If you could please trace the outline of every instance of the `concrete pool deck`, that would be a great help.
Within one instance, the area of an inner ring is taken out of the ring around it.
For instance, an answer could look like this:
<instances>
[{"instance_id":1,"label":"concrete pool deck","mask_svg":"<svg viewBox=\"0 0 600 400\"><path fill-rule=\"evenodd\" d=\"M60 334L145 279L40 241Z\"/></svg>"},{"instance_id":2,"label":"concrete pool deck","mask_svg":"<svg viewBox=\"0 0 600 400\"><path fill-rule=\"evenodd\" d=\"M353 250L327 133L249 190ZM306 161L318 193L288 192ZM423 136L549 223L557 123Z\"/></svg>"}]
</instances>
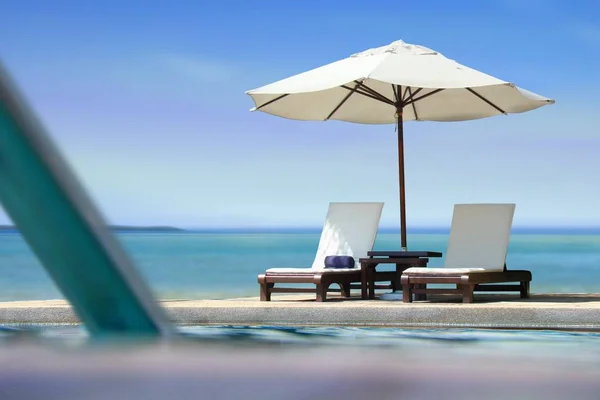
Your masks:
<instances>
[{"instance_id":1,"label":"concrete pool deck","mask_svg":"<svg viewBox=\"0 0 600 400\"><path fill-rule=\"evenodd\" d=\"M434 301L418 302L407 304L398 301L362 300L358 298L342 299L333 295L324 303L314 302L314 295L274 295L272 302L260 302L257 297L222 300L165 300L161 301L171 319L178 324L205 325L281 325L367 326L422 328L536 329L600 331L600 294L532 294L530 299L520 299L516 296L479 294L473 304L462 304L458 298L434 297ZM61 300L0 302L0 324L66 324L79 322L68 303Z\"/></svg>"}]
</instances>

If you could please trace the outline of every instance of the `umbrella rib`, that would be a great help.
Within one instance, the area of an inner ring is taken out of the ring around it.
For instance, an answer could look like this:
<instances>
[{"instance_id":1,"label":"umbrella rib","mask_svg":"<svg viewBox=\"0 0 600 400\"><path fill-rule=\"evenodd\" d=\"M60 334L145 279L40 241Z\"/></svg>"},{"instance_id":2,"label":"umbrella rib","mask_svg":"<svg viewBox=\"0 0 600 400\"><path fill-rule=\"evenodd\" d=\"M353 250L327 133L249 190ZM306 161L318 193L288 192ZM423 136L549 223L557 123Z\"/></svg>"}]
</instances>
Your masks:
<instances>
[{"instance_id":1,"label":"umbrella rib","mask_svg":"<svg viewBox=\"0 0 600 400\"><path fill-rule=\"evenodd\" d=\"M394 105L397 107L399 106L397 105L403 105L402 87L401 85L397 85L393 84L391 85L393 90L395 101Z\"/></svg>"},{"instance_id":2,"label":"umbrella rib","mask_svg":"<svg viewBox=\"0 0 600 400\"><path fill-rule=\"evenodd\" d=\"M484 97L472 89L467 87L466 90L470 92L486 103L494 108L498 111L503 114L507 114L506 112Z\"/></svg>"},{"instance_id":3,"label":"umbrella rib","mask_svg":"<svg viewBox=\"0 0 600 400\"><path fill-rule=\"evenodd\" d=\"M363 82L357 81L353 81L356 83L360 86L360 88L374 96L378 97L381 101L391 104L395 104L392 101L385 96L373 89L369 87L365 84Z\"/></svg>"},{"instance_id":4,"label":"umbrella rib","mask_svg":"<svg viewBox=\"0 0 600 400\"><path fill-rule=\"evenodd\" d=\"M277 101L284 98L290 94L283 94L255 108L256 111L260 110L260 109Z\"/></svg>"},{"instance_id":5,"label":"umbrella rib","mask_svg":"<svg viewBox=\"0 0 600 400\"><path fill-rule=\"evenodd\" d=\"M381 99L368 93L362 92L360 90L352 88L346 85L343 85L339 86L350 91L356 90L355 91L355 92L367 97L371 98L375 100L382 101Z\"/></svg>"},{"instance_id":6,"label":"umbrella rib","mask_svg":"<svg viewBox=\"0 0 600 400\"><path fill-rule=\"evenodd\" d=\"M411 93L409 97L405 100L404 105L408 105L408 102L412 100L419 92L423 90L423 88L418 88L418 89Z\"/></svg>"},{"instance_id":7,"label":"umbrella rib","mask_svg":"<svg viewBox=\"0 0 600 400\"><path fill-rule=\"evenodd\" d=\"M341 101L325 119L326 121L330 119L344 104L352 95L356 92L360 85L358 82L356 85Z\"/></svg>"},{"instance_id":8,"label":"umbrella rib","mask_svg":"<svg viewBox=\"0 0 600 400\"><path fill-rule=\"evenodd\" d=\"M364 91L359 90L360 88L355 90L355 93L357 93L375 100L388 104L393 105L393 102L390 101L386 98L382 98ZM346 85L339 86L350 91L354 90L353 88L349 87Z\"/></svg>"},{"instance_id":9,"label":"umbrella rib","mask_svg":"<svg viewBox=\"0 0 600 400\"><path fill-rule=\"evenodd\" d=\"M406 86L404 93L402 96L401 100L404 101L404 99L408 100L407 93L410 93L410 86Z\"/></svg>"},{"instance_id":10,"label":"umbrella rib","mask_svg":"<svg viewBox=\"0 0 600 400\"><path fill-rule=\"evenodd\" d=\"M404 106L411 104L413 104L418 101L435 94L440 92L444 90L445 89L441 88L425 94L417 98L413 98L410 100L404 103Z\"/></svg>"},{"instance_id":11,"label":"umbrella rib","mask_svg":"<svg viewBox=\"0 0 600 400\"><path fill-rule=\"evenodd\" d=\"M413 110L414 116L415 114L415 118L418 122L419 119L415 104L414 102L412 103L411 103ZM407 87L407 91L408 91L410 97L408 98L412 98L413 96L412 89L411 91L410 87Z\"/></svg>"},{"instance_id":12,"label":"umbrella rib","mask_svg":"<svg viewBox=\"0 0 600 400\"><path fill-rule=\"evenodd\" d=\"M398 112L399 109L401 113L403 107L402 100L402 86L400 85L396 85L397 95L397 102L395 105Z\"/></svg>"},{"instance_id":13,"label":"umbrella rib","mask_svg":"<svg viewBox=\"0 0 600 400\"><path fill-rule=\"evenodd\" d=\"M364 89L362 86L357 92L358 93L364 95L365 95L381 102L388 104L394 104L390 100L386 98L381 96L377 93L376 94Z\"/></svg>"}]
</instances>

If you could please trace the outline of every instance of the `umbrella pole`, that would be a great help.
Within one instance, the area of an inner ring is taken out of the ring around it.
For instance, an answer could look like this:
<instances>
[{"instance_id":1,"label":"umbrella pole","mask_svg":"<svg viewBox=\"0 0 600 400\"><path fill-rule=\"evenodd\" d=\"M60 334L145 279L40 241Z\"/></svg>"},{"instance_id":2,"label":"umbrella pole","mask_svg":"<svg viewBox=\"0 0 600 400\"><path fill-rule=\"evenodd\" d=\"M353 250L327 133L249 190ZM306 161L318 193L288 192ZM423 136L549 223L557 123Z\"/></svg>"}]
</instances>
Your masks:
<instances>
[{"instance_id":1,"label":"umbrella pole","mask_svg":"<svg viewBox=\"0 0 600 400\"><path fill-rule=\"evenodd\" d=\"M399 179L399 188L400 210L401 241L401 248L403 251L407 251L406 224L405 197L405 187L404 164L404 150L402 106L400 104L397 108L397 123L398 145L398 157Z\"/></svg>"}]
</instances>

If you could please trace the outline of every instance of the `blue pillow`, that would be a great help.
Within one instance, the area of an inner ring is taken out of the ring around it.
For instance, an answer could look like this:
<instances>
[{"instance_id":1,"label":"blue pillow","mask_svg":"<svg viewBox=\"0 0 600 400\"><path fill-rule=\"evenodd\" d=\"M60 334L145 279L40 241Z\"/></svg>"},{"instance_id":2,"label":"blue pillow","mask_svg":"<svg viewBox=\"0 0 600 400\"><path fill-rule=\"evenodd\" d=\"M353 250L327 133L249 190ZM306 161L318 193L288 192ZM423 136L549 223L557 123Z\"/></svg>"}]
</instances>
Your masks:
<instances>
[{"instance_id":1,"label":"blue pillow","mask_svg":"<svg viewBox=\"0 0 600 400\"><path fill-rule=\"evenodd\" d=\"M326 256L324 261L325 265L325 268L333 268L331 269L340 268L355 268L355 261L353 257L349 256L339 255L334 256Z\"/></svg>"}]
</instances>

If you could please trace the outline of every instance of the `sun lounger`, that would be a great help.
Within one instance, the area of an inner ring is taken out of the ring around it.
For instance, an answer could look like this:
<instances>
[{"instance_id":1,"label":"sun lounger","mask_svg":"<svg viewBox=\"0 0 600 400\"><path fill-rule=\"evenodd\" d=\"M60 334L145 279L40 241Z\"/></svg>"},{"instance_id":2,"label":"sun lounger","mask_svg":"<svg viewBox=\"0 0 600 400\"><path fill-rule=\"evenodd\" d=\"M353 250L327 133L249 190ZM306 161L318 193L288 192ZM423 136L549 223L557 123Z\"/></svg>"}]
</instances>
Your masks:
<instances>
[{"instance_id":1,"label":"sun lounger","mask_svg":"<svg viewBox=\"0 0 600 400\"><path fill-rule=\"evenodd\" d=\"M443 268L409 268L402 273L401 281L404 302L412 302L412 294L462 294L463 303L472 303L474 291L519 291L521 299L529 297L529 287L532 276L530 271L506 269L506 258L515 206L514 204L460 204L455 205L445 263ZM456 289L440 289L426 288L427 284L456 284ZM511 282L519 283L510 285L489 285L495 283L509 283Z\"/></svg>"},{"instance_id":2,"label":"sun lounger","mask_svg":"<svg viewBox=\"0 0 600 400\"><path fill-rule=\"evenodd\" d=\"M270 301L272 293L316 293L316 301L325 301L330 284L339 284L343 296L350 297L350 283L361 282L359 258L367 257L367 252L372 250L377 234L382 211L383 203L369 202L334 203L330 204L321 235L315 259L310 268L272 268L257 277L260 285L260 301ZM326 256L350 256L354 258L356 264L351 268L325 268L325 260ZM314 284L317 288L279 287L274 287L277 283ZM391 282L393 278L388 274L376 277L377 281L387 277Z\"/></svg>"}]
</instances>

